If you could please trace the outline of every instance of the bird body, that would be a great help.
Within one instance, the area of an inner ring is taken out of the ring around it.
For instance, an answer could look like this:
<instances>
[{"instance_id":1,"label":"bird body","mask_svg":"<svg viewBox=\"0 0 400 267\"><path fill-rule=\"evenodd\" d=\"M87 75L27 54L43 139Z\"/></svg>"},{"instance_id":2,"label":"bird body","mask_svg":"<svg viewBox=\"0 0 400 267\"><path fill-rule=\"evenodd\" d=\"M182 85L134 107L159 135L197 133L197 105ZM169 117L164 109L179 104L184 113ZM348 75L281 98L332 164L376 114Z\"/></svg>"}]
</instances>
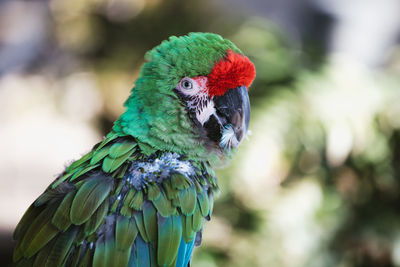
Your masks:
<instances>
[{"instance_id":1,"label":"bird body","mask_svg":"<svg viewBox=\"0 0 400 267\"><path fill-rule=\"evenodd\" d=\"M200 244L204 221L209 220L212 212L214 195L218 190L217 180L212 169L214 162L225 157L237 147L247 132L250 111L246 87L250 86L255 74L254 66L231 42L215 34L205 33L194 33L181 37L172 37L148 53L140 75L125 105L127 109L115 123L111 132L89 152L70 165L66 169L27 210L13 233L17 243L14 253L15 266L117 266L168 266L185 267L189 265L194 247Z\"/></svg>"}]
</instances>

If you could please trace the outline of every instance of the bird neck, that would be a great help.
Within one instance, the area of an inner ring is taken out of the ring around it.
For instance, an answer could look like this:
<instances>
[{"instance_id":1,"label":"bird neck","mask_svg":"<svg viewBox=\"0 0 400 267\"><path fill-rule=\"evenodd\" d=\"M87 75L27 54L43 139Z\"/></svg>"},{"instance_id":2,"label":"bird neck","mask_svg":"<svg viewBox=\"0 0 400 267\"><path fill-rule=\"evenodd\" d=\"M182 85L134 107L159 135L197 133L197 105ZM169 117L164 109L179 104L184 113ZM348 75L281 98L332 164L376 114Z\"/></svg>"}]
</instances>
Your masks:
<instances>
[{"instance_id":1,"label":"bird neck","mask_svg":"<svg viewBox=\"0 0 400 267\"><path fill-rule=\"evenodd\" d=\"M173 99L166 97L158 100L157 106L149 100L145 101L136 94L134 89L132 93L125 104L126 110L114 124L112 131L120 136L131 136L135 138L141 147L144 154L149 155L159 151L167 151L184 155L190 158L195 158L202 161L209 161L211 158L218 157L216 153L211 153L206 147L205 143L196 131L197 129L185 115L188 112L178 103L179 99Z\"/></svg>"}]
</instances>

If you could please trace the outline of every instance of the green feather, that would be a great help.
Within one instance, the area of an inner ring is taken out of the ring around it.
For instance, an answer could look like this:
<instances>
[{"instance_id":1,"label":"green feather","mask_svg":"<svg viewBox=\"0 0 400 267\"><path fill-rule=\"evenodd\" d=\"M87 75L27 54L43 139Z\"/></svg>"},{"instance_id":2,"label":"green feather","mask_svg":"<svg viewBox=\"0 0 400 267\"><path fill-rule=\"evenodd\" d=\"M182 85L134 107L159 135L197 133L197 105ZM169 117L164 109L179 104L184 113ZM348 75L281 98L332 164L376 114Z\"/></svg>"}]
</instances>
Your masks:
<instances>
[{"instance_id":1,"label":"green feather","mask_svg":"<svg viewBox=\"0 0 400 267\"><path fill-rule=\"evenodd\" d=\"M110 212L113 213L117 211L119 204L120 200L121 199L117 198L112 205L110 209Z\"/></svg>"},{"instance_id":2,"label":"green feather","mask_svg":"<svg viewBox=\"0 0 400 267\"><path fill-rule=\"evenodd\" d=\"M209 201L208 196L205 190L203 190L201 194L200 192L197 196L197 200L200 207L201 213L203 217L206 217L209 213Z\"/></svg>"},{"instance_id":3,"label":"green feather","mask_svg":"<svg viewBox=\"0 0 400 267\"><path fill-rule=\"evenodd\" d=\"M127 205L123 205L120 211L120 214L124 216L131 217L132 217L134 210L128 206Z\"/></svg>"},{"instance_id":4,"label":"green feather","mask_svg":"<svg viewBox=\"0 0 400 267\"><path fill-rule=\"evenodd\" d=\"M119 179L123 179L129 167L129 164L126 164L124 165L120 168L118 169L118 173L115 177ZM134 159L132 155L127 161L131 161L135 160L135 157Z\"/></svg>"},{"instance_id":5,"label":"green feather","mask_svg":"<svg viewBox=\"0 0 400 267\"><path fill-rule=\"evenodd\" d=\"M24 253L24 256L28 258L32 256L51 240L54 238L59 231L51 222L50 220L47 220L46 224L36 232L35 236L27 247Z\"/></svg>"},{"instance_id":6,"label":"green feather","mask_svg":"<svg viewBox=\"0 0 400 267\"><path fill-rule=\"evenodd\" d=\"M169 200L171 200L178 197L178 194L179 190L176 190L178 189L172 187L171 182L169 180L165 180L163 183L163 187L165 191L166 195Z\"/></svg>"},{"instance_id":7,"label":"green feather","mask_svg":"<svg viewBox=\"0 0 400 267\"><path fill-rule=\"evenodd\" d=\"M105 245L105 266L122 267L126 267L129 261L130 253L131 251L130 246L133 244L132 233L129 228L131 226L128 219L127 224L123 225L116 226L116 236L119 232L118 242L114 237L114 235L110 235L106 240ZM117 242L124 247L124 249L118 248ZM120 231L124 231L125 230L129 231L125 233L121 233ZM119 227L123 227L123 229L118 230ZM125 243L131 243L128 245ZM124 237L120 234L125 235ZM107 237L107 232L106 235Z\"/></svg>"},{"instance_id":8,"label":"green feather","mask_svg":"<svg viewBox=\"0 0 400 267\"><path fill-rule=\"evenodd\" d=\"M152 201L153 205L155 206L157 210L163 217L167 217L174 214L175 215L177 215L177 211L175 207L172 204L171 200L167 199L167 198L164 192L161 192L159 197L156 199Z\"/></svg>"},{"instance_id":9,"label":"green feather","mask_svg":"<svg viewBox=\"0 0 400 267\"><path fill-rule=\"evenodd\" d=\"M134 212L134 216L137 227L142 238L145 242L149 242L149 237L147 235L145 228L145 226L142 212Z\"/></svg>"},{"instance_id":10,"label":"green feather","mask_svg":"<svg viewBox=\"0 0 400 267\"><path fill-rule=\"evenodd\" d=\"M132 151L128 151L126 154L119 156L121 157L115 158L109 157L109 156L104 159L102 167L103 171L109 173L114 171L124 163L134 152L134 150L130 150Z\"/></svg>"},{"instance_id":11,"label":"green feather","mask_svg":"<svg viewBox=\"0 0 400 267\"><path fill-rule=\"evenodd\" d=\"M163 266L171 266L176 258L178 253L178 249L181 241L182 235L182 227L181 220L180 216L171 216L166 218L158 215L158 232L157 255L157 261L158 265Z\"/></svg>"},{"instance_id":12,"label":"green feather","mask_svg":"<svg viewBox=\"0 0 400 267\"><path fill-rule=\"evenodd\" d=\"M134 210L128 206L127 205L123 205L120 211L120 214L124 216L131 217L133 214Z\"/></svg>"},{"instance_id":13,"label":"green feather","mask_svg":"<svg viewBox=\"0 0 400 267\"><path fill-rule=\"evenodd\" d=\"M59 185L65 181L75 173L73 172L68 172L66 173L62 176L58 178L51 184L50 188L53 189L57 188ZM78 168L81 169L85 167L83 167Z\"/></svg>"},{"instance_id":14,"label":"green feather","mask_svg":"<svg viewBox=\"0 0 400 267\"><path fill-rule=\"evenodd\" d=\"M21 247L21 241L19 240L16 245L13 253L13 262L16 262L22 258L23 260L23 251Z\"/></svg>"},{"instance_id":15,"label":"green feather","mask_svg":"<svg viewBox=\"0 0 400 267\"><path fill-rule=\"evenodd\" d=\"M72 203L70 216L71 220L74 224L79 225L85 222L92 216L95 211L102 203L111 191L112 185L112 180L108 178L91 178L82 185L82 186L78 191Z\"/></svg>"},{"instance_id":16,"label":"green feather","mask_svg":"<svg viewBox=\"0 0 400 267\"><path fill-rule=\"evenodd\" d=\"M116 236L115 240L116 244L116 248L122 250L130 249L138 233L138 230L134 219L132 218L128 218L124 216L118 216L116 224Z\"/></svg>"},{"instance_id":17,"label":"green feather","mask_svg":"<svg viewBox=\"0 0 400 267\"><path fill-rule=\"evenodd\" d=\"M15 240L19 240L22 238L26 231L29 227L34 219L43 211L44 207L36 207L32 204L27 210L16 227L13 234L13 239Z\"/></svg>"},{"instance_id":18,"label":"green feather","mask_svg":"<svg viewBox=\"0 0 400 267\"><path fill-rule=\"evenodd\" d=\"M105 262L105 244L104 237L98 239L96 243L94 255L93 260L93 267L106 267Z\"/></svg>"},{"instance_id":19,"label":"green feather","mask_svg":"<svg viewBox=\"0 0 400 267\"><path fill-rule=\"evenodd\" d=\"M187 178L187 177L182 174L178 173L175 173L171 175L171 184L173 188L178 189L184 189L189 187L190 186L190 182Z\"/></svg>"},{"instance_id":20,"label":"green feather","mask_svg":"<svg viewBox=\"0 0 400 267\"><path fill-rule=\"evenodd\" d=\"M123 202L123 206L124 205L130 206L129 205L133 198L135 194L136 190L134 188L130 188L128 192L126 194Z\"/></svg>"},{"instance_id":21,"label":"green feather","mask_svg":"<svg viewBox=\"0 0 400 267\"><path fill-rule=\"evenodd\" d=\"M169 261L169 257L168 257L171 239L172 228L173 226L173 221L171 217L163 217L159 216L158 221L158 244L157 248L158 264L161 266L168 266Z\"/></svg>"},{"instance_id":22,"label":"green feather","mask_svg":"<svg viewBox=\"0 0 400 267\"><path fill-rule=\"evenodd\" d=\"M158 267L157 263L156 254L157 253L153 247L153 245L152 244L148 244L149 250L149 254L150 266L148 267Z\"/></svg>"},{"instance_id":23,"label":"green feather","mask_svg":"<svg viewBox=\"0 0 400 267\"><path fill-rule=\"evenodd\" d=\"M112 194L114 196L116 196L120 194L123 186L126 183L123 181L117 181L117 185L113 191Z\"/></svg>"},{"instance_id":24,"label":"green feather","mask_svg":"<svg viewBox=\"0 0 400 267\"><path fill-rule=\"evenodd\" d=\"M193 239L195 235L195 233L192 226L192 216L188 216L182 215L181 218L182 228L183 232L183 236L184 240L186 243L190 243Z\"/></svg>"},{"instance_id":25,"label":"green feather","mask_svg":"<svg viewBox=\"0 0 400 267\"><path fill-rule=\"evenodd\" d=\"M98 149L94 152L90 162L91 165L95 165L96 164L108 155L110 148L111 147L107 146L101 149Z\"/></svg>"},{"instance_id":26,"label":"green feather","mask_svg":"<svg viewBox=\"0 0 400 267\"><path fill-rule=\"evenodd\" d=\"M156 149L153 149L155 148L145 143L141 142L138 143L138 144L142 153L145 155L150 155L156 152Z\"/></svg>"},{"instance_id":27,"label":"green feather","mask_svg":"<svg viewBox=\"0 0 400 267\"><path fill-rule=\"evenodd\" d=\"M194 179L194 183L196 188L196 192L198 193L202 193L203 191L203 189L199 182L198 183L197 179Z\"/></svg>"},{"instance_id":28,"label":"green feather","mask_svg":"<svg viewBox=\"0 0 400 267\"><path fill-rule=\"evenodd\" d=\"M197 197L196 199L196 195L197 196L195 187L193 186L190 187L182 190L180 190L178 195L180 203L182 213L186 215L190 215L193 214L194 209L195 209Z\"/></svg>"},{"instance_id":29,"label":"green feather","mask_svg":"<svg viewBox=\"0 0 400 267\"><path fill-rule=\"evenodd\" d=\"M107 260L107 266L118 267L126 267L129 262L131 251L132 250L129 249L125 250L114 250L111 258Z\"/></svg>"},{"instance_id":30,"label":"green feather","mask_svg":"<svg viewBox=\"0 0 400 267\"><path fill-rule=\"evenodd\" d=\"M52 248L55 240L54 240L50 242L44 247L35 255L34 260L33 267L41 267L45 266ZM56 267L55 265L54 267Z\"/></svg>"},{"instance_id":31,"label":"green feather","mask_svg":"<svg viewBox=\"0 0 400 267\"><path fill-rule=\"evenodd\" d=\"M109 154L110 157L115 159L122 156L123 155L130 151L137 146L136 145L136 144L132 142L126 142L122 143L116 143L112 145L110 149Z\"/></svg>"},{"instance_id":32,"label":"green feather","mask_svg":"<svg viewBox=\"0 0 400 267\"><path fill-rule=\"evenodd\" d=\"M60 205L57 209L52 219L52 223L59 229L64 232L71 224L70 215L70 210L73 198L74 198L76 191L71 191L65 196Z\"/></svg>"},{"instance_id":33,"label":"green feather","mask_svg":"<svg viewBox=\"0 0 400 267\"><path fill-rule=\"evenodd\" d=\"M70 166L66 168L66 172L70 172L73 171L79 167L84 163L90 160L93 154L93 151L90 151L90 152L86 154L78 160L74 161Z\"/></svg>"},{"instance_id":34,"label":"green feather","mask_svg":"<svg viewBox=\"0 0 400 267\"><path fill-rule=\"evenodd\" d=\"M33 221L30 225L25 234L19 246L20 246L24 256L28 258L35 254L35 253L49 242L58 232L57 228L51 224L51 217L55 211L57 207L57 203L53 203L53 205L46 207Z\"/></svg>"},{"instance_id":35,"label":"green feather","mask_svg":"<svg viewBox=\"0 0 400 267\"><path fill-rule=\"evenodd\" d=\"M60 190L60 187L56 188L47 188L45 192L43 193L35 200L34 205L36 206L40 206L45 204L51 200L63 196L65 193Z\"/></svg>"},{"instance_id":36,"label":"green feather","mask_svg":"<svg viewBox=\"0 0 400 267\"><path fill-rule=\"evenodd\" d=\"M143 215L144 225L147 235L147 236L151 242L156 241L157 237L157 215L156 210L151 202L147 201L145 201L143 205Z\"/></svg>"},{"instance_id":37,"label":"green feather","mask_svg":"<svg viewBox=\"0 0 400 267\"><path fill-rule=\"evenodd\" d=\"M192 216L192 227L195 232L198 232L201 228L204 218L201 213L198 202L195 209L195 210Z\"/></svg>"},{"instance_id":38,"label":"green feather","mask_svg":"<svg viewBox=\"0 0 400 267\"><path fill-rule=\"evenodd\" d=\"M80 258L83 252L83 250L84 246L80 245L78 246L76 246L71 256L70 261L70 266L76 267L78 264Z\"/></svg>"},{"instance_id":39,"label":"green feather","mask_svg":"<svg viewBox=\"0 0 400 267\"><path fill-rule=\"evenodd\" d=\"M129 204L129 206L135 210L142 210L143 202L143 192L141 191L137 191Z\"/></svg>"},{"instance_id":40,"label":"green feather","mask_svg":"<svg viewBox=\"0 0 400 267\"><path fill-rule=\"evenodd\" d=\"M178 198L174 198L173 200L172 198L172 205L175 207L180 207L180 202Z\"/></svg>"},{"instance_id":41,"label":"green feather","mask_svg":"<svg viewBox=\"0 0 400 267\"><path fill-rule=\"evenodd\" d=\"M84 230L85 235L87 236L91 234L97 230L99 226L103 223L105 217L106 217L108 210L109 206L109 202L107 199L103 201L103 202L87 222L85 223Z\"/></svg>"},{"instance_id":42,"label":"green feather","mask_svg":"<svg viewBox=\"0 0 400 267\"><path fill-rule=\"evenodd\" d=\"M115 246L115 240L113 235L110 235L105 241L105 266L113 266L119 267L118 262L118 253Z\"/></svg>"},{"instance_id":43,"label":"green feather","mask_svg":"<svg viewBox=\"0 0 400 267\"><path fill-rule=\"evenodd\" d=\"M149 200L153 200L157 199L160 195L161 193L160 189L157 184L153 184L155 185L150 185L147 187L148 193L147 192L147 197Z\"/></svg>"},{"instance_id":44,"label":"green feather","mask_svg":"<svg viewBox=\"0 0 400 267\"><path fill-rule=\"evenodd\" d=\"M92 250L88 249L86 249L84 256L83 255L82 259L79 264L78 267L86 267L90 266L94 267L96 266L93 262L93 266L92 263L92 257L94 262L94 258ZM102 266L101 264L100 266Z\"/></svg>"},{"instance_id":45,"label":"green feather","mask_svg":"<svg viewBox=\"0 0 400 267\"><path fill-rule=\"evenodd\" d=\"M62 233L56 238L54 243L52 244L50 253L47 259L46 264L45 266L54 267L62 266L65 262L69 253L74 240L76 235L78 231L77 227L72 227L67 231L63 233ZM43 266L45 265L40 265Z\"/></svg>"},{"instance_id":46,"label":"green feather","mask_svg":"<svg viewBox=\"0 0 400 267\"><path fill-rule=\"evenodd\" d=\"M110 132L104 140L95 148L95 152L96 152L100 150L106 145L110 142L114 140L120 136L114 132Z\"/></svg>"},{"instance_id":47,"label":"green feather","mask_svg":"<svg viewBox=\"0 0 400 267\"><path fill-rule=\"evenodd\" d=\"M80 189L82 186L88 179L83 179L79 181L74 183L75 187L75 189Z\"/></svg>"},{"instance_id":48,"label":"green feather","mask_svg":"<svg viewBox=\"0 0 400 267\"><path fill-rule=\"evenodd\" d=\"M89 166L78 171L70 178L70 181L72 181L86 173L98 167L99 165L100 167L100 164L97 164L93 165L89 165Z\"/></svg>"}]
</instances>

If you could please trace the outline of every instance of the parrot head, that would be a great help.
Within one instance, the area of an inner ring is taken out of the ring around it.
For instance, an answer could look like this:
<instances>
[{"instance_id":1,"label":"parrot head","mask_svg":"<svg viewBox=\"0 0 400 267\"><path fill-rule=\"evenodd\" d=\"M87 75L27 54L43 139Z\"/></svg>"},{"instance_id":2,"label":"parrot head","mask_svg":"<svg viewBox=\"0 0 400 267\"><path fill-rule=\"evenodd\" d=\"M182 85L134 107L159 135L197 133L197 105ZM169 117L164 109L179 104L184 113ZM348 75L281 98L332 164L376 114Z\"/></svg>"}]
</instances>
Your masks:
<instances>
[{"instance_id":1,"label":"parrot head","mask_svg":"<svg viewBox=\"0 0 400 267\"><path fill-rule=\"evenodd\" d=\"M255 68L252 62L231 42L216 34L208 33L192 33L181 37L171 37L147 53L145 57L147 61L142 67L140 76L136 82L131 94L125 104L127 110L114 125L114 131L133 136L155 150L166 150L201 157L205 157L211 153L215 152L220 155L226 154L238 146L246 135L248 130L250 117L250 105L247 91L255 77Z\"/></svg>"}]
</instances>

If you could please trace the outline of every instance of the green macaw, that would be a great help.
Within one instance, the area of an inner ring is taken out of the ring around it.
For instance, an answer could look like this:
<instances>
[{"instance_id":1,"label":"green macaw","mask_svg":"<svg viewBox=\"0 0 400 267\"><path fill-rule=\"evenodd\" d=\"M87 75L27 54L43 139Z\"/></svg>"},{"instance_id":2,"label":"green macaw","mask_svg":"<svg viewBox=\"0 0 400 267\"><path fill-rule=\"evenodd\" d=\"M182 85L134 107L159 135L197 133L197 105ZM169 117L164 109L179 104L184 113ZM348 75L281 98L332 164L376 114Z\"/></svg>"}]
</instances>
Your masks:
<instances>
[{"instance_id":1,"label":"green macaw","mask_svg":"<svg viewBox=\"0 0 400 267\"><path fill-rule=\"evenodd\" d=\"M189 267L194 246L200 244L202 228L205 221L210 219L213 207L213 197L218 188L212 165L228 156L242 141L248 130L250 111L247 89L255 77L255 67L232 42L216 34L206 33L193 33L180 37L171 37L147 53L146 60L129 98L125 104L126 110L115 123L110 133L88 153L70 165L65 170L26 211L12 235L17 242L13 258L16 266L116 266L168 266Z\"/></svg>"}]
</instances>

